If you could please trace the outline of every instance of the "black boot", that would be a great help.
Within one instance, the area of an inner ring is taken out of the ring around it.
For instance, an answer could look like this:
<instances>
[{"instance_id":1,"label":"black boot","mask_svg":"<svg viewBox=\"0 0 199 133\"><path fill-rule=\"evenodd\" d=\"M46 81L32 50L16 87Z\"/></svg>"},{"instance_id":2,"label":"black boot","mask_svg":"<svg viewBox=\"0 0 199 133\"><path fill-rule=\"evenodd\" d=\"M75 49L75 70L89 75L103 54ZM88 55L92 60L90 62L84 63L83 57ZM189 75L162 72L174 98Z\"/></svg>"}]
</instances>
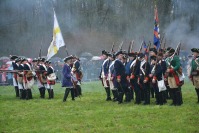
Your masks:
<instances>
[{"instance_id":1,"label":"black boot","mask_svg":"<svg viewBox=\"0 0 199 133\"><path fill-rule=\"evenodd\" d=\"M107 96L106 101L110 101L111 99L110 92L110 88L108 87L104 89L106 89L106 92Z\"/></svg>"},{"instance_id":2,"label":"black boot","mask_svg":"<svg viewBox=\"0 0 199 133\"><path fill-rule=\"evenodd\" d=\"M180 98L180 104L183 104L183 100L182 95L181 87L179 88Z\"/></svg>"},{"instance_id":3,"label":"black boot","mask_svg":"<svg viewBox=\"0 0 199 133\"><path fill-rule=\"evenodd\" d=\"M156 101L156 105L159 105L160 104L160 100L159 97L160 97L158 92L157 91L155 95Z\"/></svg>"},{"instance_id":4,"label":"black boot","mask_svg":"<svg viewBox=\"0 0 199 133\"><path fill-rule=\"evenodd\" d=\"M131 99L132 100L134 100L134 91L135 90L131 89L131 95L130 93Z\"/></svg>"},{"instance_id":5,"label":"black boot","mask_svg":"<svg viewBox=\"0 0 199 133\"><path fill-rule=\"evenodd\" d=\"M18 86L15 86L16 97L19 97L19 91Z\"/></svg>"},{"instance_id":6,"label":"black boot","mask_svg":"<svg viewBox=\"0 0 199 133\"><path fill-rule=\"evenodd\" d=\"M146 99L147 97L146 102L148 104L150 104L150 89L147 88Z\"/></svg>"},{"instance_id":7,"label":"black boot","mask_svg":"<svg viewBox=\"0 0 199 133\"><path fill-rule=\"evenodd\" d=\"M181 91L178 89L177 88L176 95L176 106L180 106L182 103L181 95Z\"/></svg>"},{"instance_id":8,"label":"black boot","mask_svg":"<svg viewBox=\"0 0 199 133\"><path fill-rule=\"evenodd\" d=\"M176 105L176 88L171 88L173 89L170 89L169 93L170 91L170 95L172 99L172 103L170 104L171 106Z\"/></svg>"},{"instance_id":9,"label":"black boot","mask_svg":"<svg viewBox=\"0 0 199 133\"><path fill-rule=\"evenodd\" d=\"M42 88L43 87L39 88L40 96L41 99L42 97Z\"/></svg>"},{"instance_id":10,"label":"black boot","mask_svg":"<svg viewBox=\"0 0 199 133\"><path fill-rule=\"evenodd\" d=\"M113 101L117 101L118 96L117 91L118 90L112 90L113 96Z\"/></svg>"},{"instance_id":11,"label":"black boot","mask_svg":"<svg viewBox=\"0 0 199 133\"><path fill-rule=\"evenodd\" d=\"M66 88L63 100L63 102L65 102L67 98L70 91L70 88Z\"/></svg>"},{"instance_id":12,"label":"black boot","mask_svg":"<svg viewBox=\"0 0 199 133\"><path fill-rule=\"evenodd\" d=\"M197 104L198 102L199 104L199 88L195 88L197 94L198 100Z\"/></svg>"},{"instance_id":13,"label":"black boot","mask_svg":"<svg viewBox=\"0 0 199 133\"><path fill-rule=\"evenodd\" d=\"M173 94L173 88L172 90L169 86L168 88L169 98L167 99L173 99L174 92Z\"/></svg>"},{"instance_id":14,"label":"black boot","mask_svg":"<svg viewBox=\"0 0 199 133\"><path fill-rule=\"evenodd\" d=\"M118 99L118 104L121 104L123 101L123 97L124 93L123 92L119 92Z\"/></svg>"},{"instance_id":15,"label":"black boot","mask_svg":"<svg viewBox=\"0 0 199 133\"><path fill-rule=\"evenodd\" d=\"M23 89L19 89L20 97L20 99L23 99Z\"/></svg>"},{"instance_id":16,"label":"black boot","mask_svg":"<svg viewBox=\"0 0 199 133\"><path fill-rule=\"evenodd\" d=\"M26 100L27 100L31 99L29 97L29 89L27 89L25 90L26 96Z\"/></svg>"},{"instance_id":17,"label":"black boot","mask_svg":"<svg viewBox=\"0 0 199 133\"><path fill-rule=\"evenodd\" d=\"M76 87L77 91L76 89L77 93L77 96L81 96L81 89L80 85L77 85Z\"/></svg>"},{"instance_id":18,"label":"black boot","mask_svg":"<svg viewBox=\"0 0 199 133\"><path fill-rule=\"evenodd\" d=\"M50 89L51 98L53 99L54 97L54 93L53 89Z\"/></svg>"},{"instance_id":19,"label":"black boot","mask_svg":"<svg viewBox=\"0 0 199 133\"><path fill-rule=\"evenodd\" d=\"M162 91L162 99L164 104L167 103L168 93L167 91Z\"/></svg>"},{"instance_id":20,"label":"black boot","mask_svg":"<svg viewBox=\"0 0 199 133\"><path fill-rule=\"evenodd\" d=\"M159 94L159 105L163 105L163 92L159 92L158 96Z\"/></svg>"},{"instance_id":21,"label":"black boot","mask_svg":"<svg viewBox=\"0 0 199 133\"><path fill-rule=\"evenodd\" d=\"M41 90L41 98L45 98L45 87L42 87Z\"/></svg>"},{"instance_id":22,"label":"black boot","mask_svg":"<svg viewBox=\"0 0 199 133\"><path fill-rule=\"evenodd\" d=\"M22 91L22 99L26 99L26 90L24 88Z\"/></svg>"},{"instance_id":23,"label":"black boot","mask_svg":"<svg viewBox=\"0 0 199 133\"><path fill-rule=\"evenodd\" d=\"M71 90L71 97L74 102L75 99L75 95L74 88L69 89Z\"/></svg>"},{"instance_id":24,"label":"black boot","mask_svg":"<svg viewBox=\"0 0 199 133\"><path fill-rule=\"evenodd\" d=\"M150 87L151 95L152 98L154 98L154 93L155 95L154 88L152 87Z\"/></svg>"},{"instance_id":25,"label":"black boot","mask_svg":"<svg viewBox=\"0 0 199 133\"><path fill-rule=\"evenodd\" d=\"M140 104L141 102L141 91L137 89L135 92L136 98L135 96L136 100L135 104Z\"/></svg>"},{"instance_id":26,"label":"black boot","mask_svg":"<svg viewBox=\"0 0 199 133\"><path fill-rule=\"evenodd\" d=\"M45 90L46 90L44 86L43 88L43 96L45 99Z\"/></svg>"},{"instance_id":27,"label":"black boot","mask_svg":"<svg viewBox=\"0 0 199 133\"><path fill-rule=\"evenodd\" d=\"M32 94L32 93L31 89L27 89L30 91L28 91L29 95L29 98L32 99L33 99Z\"/></svg>"},{"instance_id":28,"label":"black boot","mask_svg":"<svg viewBox=\"0 0 199 133\"><path fill-rule=\"evenodd\" d=\"M50 89L47 89L49 97L48 99L51 99L51 94Z\"/></svg>"},{"instance_id":29,"label":"black boot","mask_svg":"<svg viewBox=\"0 0 199 133\"><path fill-rule=\"evenodd\" d=\"M79 86L78 89L79 95L82 95L82 90L80 85L77 86Z\"/></svg>"}]
</instances>

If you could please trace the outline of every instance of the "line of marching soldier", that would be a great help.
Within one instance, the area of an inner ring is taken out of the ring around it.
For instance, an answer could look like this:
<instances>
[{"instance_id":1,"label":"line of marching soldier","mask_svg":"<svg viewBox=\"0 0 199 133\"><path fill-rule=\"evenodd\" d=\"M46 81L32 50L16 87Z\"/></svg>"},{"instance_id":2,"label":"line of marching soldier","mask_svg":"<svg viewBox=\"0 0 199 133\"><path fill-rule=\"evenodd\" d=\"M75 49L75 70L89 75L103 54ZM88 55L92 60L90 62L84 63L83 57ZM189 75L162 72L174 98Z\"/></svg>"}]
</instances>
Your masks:
<instances>
[{"instance_id":1,"label":"line of marching soldier","mask_svg":"<svg viewBox=\"0 0 199 133\"><path fill-rule=\"evenodd\" d=\"M104 50L102 52L102 56L104 57L99 78L101 79L103 87L105 88L106 96L106 101L117 101L119 105L124 102L129 102L134 99L136 104L140 104L143 102L144 105L149 105L151 94L153 98L155 93L156 100L155 104L160 105L167 103L167 99L172 99L171 105L178 106L182 105L183 103L181 88L184 83L184 76L180 62L178 49L174 50L173 48L169 47L167 49L158 51L154 48L150 48L149 51L150 58L146 58L146 54L139 52L135 52L127 53L121 50L115 53L110 53ZM195 48L191 50L193 52L194 58L192 61L191 66L192 66L190 78L193 82L198 98L199 103L199 49ZM111 97L111 91L113 95L113 100ZM125 99L123 98L125 94ZM135 93L135 98L134 97Z\"/></svg>"},{"instance_id":2,"label":"line of marching soldier","mask_svg":"<svg viewBox=\"0 0 199 133\"><path fill-rule=\"evenodd\" d=\"M32 96L32 92L31 90L36 81L39 89L40 95L41 98L45 98L45 90L48 89L49 99L54 98L54 94L53 87L55 84L56 77L54 69L52 66L50 61L46 61L45 58L41 58L35 59L34 58L32 62L29 61L25 58L18 57L14 55L15 56L11 56L10 58L12 62L13 69L12 74L13 72L13 84L15 88L16 96L16 97L20 97L20 99L26 99L26 100L34 98Z\"/></svg>"}]
</instances>

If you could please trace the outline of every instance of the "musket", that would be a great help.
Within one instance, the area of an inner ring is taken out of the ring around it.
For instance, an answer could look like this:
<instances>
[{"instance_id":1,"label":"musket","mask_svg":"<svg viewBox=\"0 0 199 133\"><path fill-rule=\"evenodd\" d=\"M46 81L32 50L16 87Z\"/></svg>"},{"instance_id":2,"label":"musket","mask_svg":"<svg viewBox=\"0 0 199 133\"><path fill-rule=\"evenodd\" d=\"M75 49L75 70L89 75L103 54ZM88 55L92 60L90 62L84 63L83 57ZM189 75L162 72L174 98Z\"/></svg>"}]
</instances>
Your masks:
<instances>
[{"instance_id":1,"label":"musket","mask_svg":"<svg viewBox=\"0 0 199 133\"><path fill-rule=\"evenodd\" d=\"M160 48L158 49L161 49L162 43L164 39L165 34L164 32L160 40Z\"/></svg>"},{"instance_id":2,"label":"musket","mask_svg":"<svg viewBox=\"0 0 199 133\"><path fill-rule=\"evenodd\" d=\"M129 45L128 52L129 53L131 53L133 48L134 42L134 40L132 40Z\"/></svg>"},{"instance_id":3,"label":"musket","mask_svg":"<svg viewBox=\"0 0 199 133\"><path fill-rule=\"evenodd\" d=\"M132 43L130 51L132 52L133 50L134 44L134 40L132 40Z\"/></svg>"},{"instance_id":4,"label":"musket","mask_svg":"<svg viewBox=\"0 0 199 133\"><path fill-rule=\"evenodd\" d=\"M64 45L66 54L67 54L68 57L69 55L66 45Z\"/></svg>"},{"instance_id":5,"label":"musket","mask_svg":"<svg viewBox=\"0 0 199 133\"><path fill-rule=\"evenodd\" d=\"M181 42L178 48L177 55L181 54L180 53L181 47Z\"/></svg>"},{"instance_id":6,"label":"musket","mask_svg":"<svg viewBox=\"0 0 199 133\"><path fill-rule=\"evenodd\" d=\"M132 41L130 41L128 49L128 54L132 52L131 50L132 48ZM127 61L128 63L130 59L128 57Z\"/></svg>"},{"instance_id":7,"label":"musket","mask_svg":"<svg viewBox=\"0 0 199 133\"><path fill-rule=\"evenodd\" d=\"M166 44L166 38L163 46L163 50L165 50Z\"/></svg>"},{"instance_id":8,"label":"musket","mask_svg":"<svg viewBox=\"0 0 199 133\"><path fill-rule=\"evenodd\" d=\"M133 68L132 73L134 73L135 67L138 61L138 55L137 55L134 67L131 68ZM142 40L141 45L142 46L140 46L138 54L141 52L143 45L144 44Z\"/></svg>"},{"instance_id":9,"label":"musket","mask_svg":"<svg viewBox=\"0 0 199 133\"><path fill-rule=\"evenodd\" d=\"M128 54L131 53L132 41L131 41L128 48Z\"/></svg>"},{"instance_id":10,"label":"musket","mask_svg":"<svg viewBox=\"0 0 199 133\"><path fill-rule=\"evenodd\" d=\"M149 47L147 47L145 55L146 57L146 62L148 62L148 58L149 56L148 52L150 51L151 44L150 40L148 46ZM146 72L147 65L145 65L145 70Z\"/></svg>"},{"instance_id":11,"label":"musket","mask_svg":"<svg viewBox=\"0 0 199 133\"><path fill-rule=\"evenodd\" d=\"M113 41L112 47L110 53L114 53L114 43ZM110 58L108 61L108 65L106 67L108 70L110 63Z\"/></svg>"},{"instance_id":12,"label":"musket","mask_svg":"<svg viewBox=\"0 0 199 133\"><path fill-rule=\"evenodd\" d=\"M40 59L41 57L42 53L41 55L42 49L42 41L41 44L39 54ZM43 39L42 38L42 40L43 40Z\"/></svg>"},{"instance_id":13,"label":"musket","mask_svg":"<svg viewBox=\"0 0 199 133\"><path fill-rule=\"evenodd\" d=\"M118 51L121 51L123 46L123 41L122 41L118 49Z\"/></svg>"},{"instance_id":14,"label":"musket","mask_svg":"<svg viewBox=\"0 0 199 133\"><path fill-rule=\"evenodd\" d=\"M111 50L111 53L114 53L114 44L115 46L114 42L113 42Z\"/></svg>"},{"instance_id":15,"label":"musket","mask_svg":"<svg viewBox=\"0 0 199 133\"><path fill-rule=\"evenodd\" d=\"M169 68L173 68L173 65L172 67L171 63L174 57L177 53L180 45L181 45L181 43L180 41L176 48L174 54L170 57L172 58L170 62L168 62L169 66ZM181 74L177 71L175 72L179 75L183 75Z\"/></svg>"}]
</instances>

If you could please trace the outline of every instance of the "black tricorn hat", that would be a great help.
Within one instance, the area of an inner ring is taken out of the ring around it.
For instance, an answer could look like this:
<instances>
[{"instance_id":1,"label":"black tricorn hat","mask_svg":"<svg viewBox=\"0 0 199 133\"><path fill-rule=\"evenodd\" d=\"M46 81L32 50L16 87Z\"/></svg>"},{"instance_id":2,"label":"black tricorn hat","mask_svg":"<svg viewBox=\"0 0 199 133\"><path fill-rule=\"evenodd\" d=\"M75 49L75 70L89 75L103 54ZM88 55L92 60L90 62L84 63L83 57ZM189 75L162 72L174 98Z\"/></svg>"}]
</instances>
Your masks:
<instances>
[{"instance_id":1,"label":"black tricorn hat","mask_svg":"<svg viewBox=\"0 0 199 133\"><path fill-rule=\"evenodd\" d=\"M167 47L166 51L168 51L173 48L171 47Z\"/></svg>"},{"instance_id":2,"label":"black tricorn hat","mask_svg":"<svg viewBox=\"0 0 199 133\"><path fill-rule=\"evenodd\" d=\"M102 53L102 55L108 55L108 52L105 50L103 50Z\"/></svg>"},{"instance_id":3,"label":"black tricorn hat","mask_svg":"<svg viewBox=\"0 0 199 133\"><path fill-rule=\"evenodd\" d=\"M21 61L21 58L17 58L15 61L16 63Z\"/></svg>"},{"instance_id":4,"label":"black tricorn hat","mask_svg":"<svg viewBox=\"0 0 199 133\"><path fill-rule=\"evenodd\" d=\"M127 56L131 57L135 57L136 55L136 53L132 52L127 54L129 55Z\"/></svg>"},{"instance_id":5,"label":"black tricorn hat","mask_svg":"<svg viewBox=\"0 0 199 133\"><path fill-rule=\"evenodd\" d=\"M160 52L156 55L159 56L163 57L163 53L161 52Z\"/></svg>"},{"instance_id":6,"label":"black tricorn hat","mask_svg":"<svg viewBox=\"0 0 199 133\"><path fill-rule=\"evenodd\" d=\"M108 53L108 56L115 59L115 57L116 57L114 53Z\"/></svg>"},{"instance_id":7,"label":"black tricorn hat","mask_svg":"<svg viewBox=\"0 0 199 133\"><path fill-rule=\"evenodd\" d=\"M165 49L161 49L163 48L159 49L160 54L161 53L165 53Z\"/></svg>"},{"instance_id":8,"label":"black tricorn hat","mask_svg":"<svg viewBox=\"0 0 199 133\"><path fill-rule=\"evenodd\" d=\"M64 62L69 61L67 60L73 59L73 56L69 55L71 56L68 56L64 58Z\"/></svg>"},{"instance_id":9,"label":"black tricorn hat","mask_svg":"<svg viewBox=\"0 0 199 133\"><path fill-rule=\"evenodd\" d=\"M155 48L150 48L149 51L154 52L157 56L157 49Z\"/></svg>"},{"instance_id":10,"label":"black tricorn hat","mask_svg":"<svg viewBox=\"0 0 199 133\"><path fill-rule=\"evenodd\" d=\"M191 51L194 52L199 53L199 49L195 48L192 48Z\"/></svg>"},{"instance_id":11,"label":"black tricorn hat","mask_svg":"<svg viewBox=\"0 0 199 133\"><path fill-rule=\"evenodd\" d=\"M32 62L37 62L39 60L36 58L34 58Z\"/></svg>"},{"instance_id":12,"label":"black tricorn hat","mask_svg":"<svg viewBox=\"0 0 199 133\"><path fill-rule=\"evenodd\" d=\"M45 62L46 59L44 58L39 58L38 61Z\"/></svg>"},{"instance_id":13,"label":"black tricorn hat","mask_svg":"<svg viewBox=\"0 0 199 133\"><path fill-rule=\"evenodd\" d=\"M151 56L150 59L152 60L156 60L157 57L155 56Z\"/></svg>"},{"instance_id":14,"label":"black tricorn hat","mask_svg":"<svg viewBox=\"0 0 199 133\"><path fill-rule=\"evenodd\" d=\"M115 55L116 56L120 55L118 54L123 54L123 51L119 50L121 51L116 52Z\"/></svg>"},{"instance_id":15,"label":"black tricorn hat","mask_svg":"<svg viewBox=\"0 0 199 133\"><path fill-rule=\"evenodd\" d=\"M166 53L174 53L175 51L173 48L169 47L166 49Z\"/></svg>"},{"instance_id":16,"label":"black tricorn hat","mask_svg":"<svg viewBox=\"0 0 199 133\"><path fill-rule=\"evenodd\" d=\"M47 64L51 64L51 61L48 60L44 62Z\"/></svg>"},{"instance_id":17,"label":"black tricorn hat","mask_svg":"<svg viewBox=\"0 0 199 133\"><path fill-rule=\"evenodd\" d=\"M23 58L22 57L21 62L28 61L27 58Z\"/></svg>"},{"instance_id":18,"label":"black tricorn hat","mask_svg":"<svg viewBox=\"0 0 199 133\"><path fill-rule=\"evenodd\" d=\"M10 59L13 60L17 59L19 57L15 55L10 55Z\"/></svg>"},{"instance_id":19,"label":"black tricorn hat","mask_svg":"<svg viewBox=\"0 0 199 133\"><path fill-rule=\"evenodd\" d=\"M145 55L143 53L139 53L138 56L138 57L143 58Z\"/></svg>"}]
</instances>

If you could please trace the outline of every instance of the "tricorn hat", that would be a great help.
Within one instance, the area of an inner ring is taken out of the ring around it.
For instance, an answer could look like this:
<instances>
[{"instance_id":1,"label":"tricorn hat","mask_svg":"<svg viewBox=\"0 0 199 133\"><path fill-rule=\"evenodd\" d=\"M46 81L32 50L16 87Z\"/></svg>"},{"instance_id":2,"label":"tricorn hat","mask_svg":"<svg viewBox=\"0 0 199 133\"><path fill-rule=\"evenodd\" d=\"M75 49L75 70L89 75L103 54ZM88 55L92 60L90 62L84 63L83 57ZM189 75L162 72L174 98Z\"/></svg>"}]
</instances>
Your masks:
<instances>
[{"instance_id":1,"label":"tricorn hat","mask_svg":"<svg viewBox=\"0 0 199 133\"><path fill-rule=\"evenodd\" d=\"M73 59L73 56L69 55L71 56L68 56L64 58L64 62L69 61L67 60Z\"/></svg>"},{"instance_id":2,"label":"tricorn hat","mask_svg":"<svg viewBox=\"0 0 199 133\"><path fill-rule=\"evenodd\" d=\"M175 51L173 48L169 47L166 49L166 53L174 53Z\"/></svg>"},{"instance_id":3,"label":"tricorn hat","mask_svg":"<svg viewBox=\"0 0 199 133\"><path fill-rule=\"evenodd\" d=\"M34 58L32 62L37 62L39 60L36 58Z\"/></svg>"},{"instance_id":4,"label":"tricorn hat","mask_svg":"<svg viewBox=\"0 0 199 133\"><path fill-rule=\"evenodd\" d=\"M121 51L117 51L115 54L115 56L117 56L124 53L122 52L124 51L119 50Z\"/></svg>"},{"instance_id":5,"label":"tricorn hat","mask_svg":"<svg viewBox=\"0 0 199 133\"><path fill-rule=\"evenodd\" d=\"M131 57L135 57L136 55L136 53L132 52L127 54L129 55L127 56Z\"/></svg>"},{"instance_id":6,"label":"tricorn hat","mask_svg":"<svg viewBox=\"0 0 199 133\"><path fill-rule=\"evenodd\" d=\"M195 48L192 48L191 51L194 52L199 53L199 49Z\"/></svg>"},{"instance_id":7,"label":"tricorn hat","mask_svg":"<svg viewBox=\"0 0 199 133\"><path fill-rule=\"evenodd\" d=\"M22 57L21 62L28 61L27 58L23 58Z\"/></svg>"},{"instance_id":8,"label":"tricorn hat","mask_svg":"<svg viewBox=\"0 0 199 133\"><path fill-rule=\"evenodd\" d=\"M156 60L157 57L155 56L151 56L150 59L152 60Z\"/></svg>"},{"instance_id":9,"label":"tricorn hat","mask_svg":"<svg viewBox=\"0 0 199 133\"><path fill-rule=\"evenodd\" d=\"M39 58L38 61L45 62L46 59L44 58Z\"/></svg>"},{"instance_id":10,"label":"tricorn hat","mask_svg":"<svg viewBox=\"0 0 199 133\"><path fill-rule=\"evenodd\" d=\"M10 59L13 60L17 59L19 57L15 55L10 55Z\"/></svg>"},{"instance_id":11,"label":"tricorn hat","mask_svg":"<svg viewBox=\"0 0 199 133\"><path fill-rule=\"evenodd\" d=\"M138 57L143 58L145 55L143 53L139 53L138 56Z\"/></svg>"},{"instance_id":12,"label":"tricorn hat","mask_svg":"<svg viewBox=\"0 0 199 133\"><path fill-rule=\"evenodd\" d=\"M16 63L21 61L21 58L17 58L15 61Z\"/></svg>"},{"instance_id":13,"label":"tricorn hat","mask_svg":"<svg viewBox=\"0 0 199 133\"><path fill-rule=\"evenodd\" d=\"M102 55L108 55L108 52L105 50L103 50L102 53Z\"/></svg>"},{"instance_id":14,"label":"tricorn hat","mask_svg":"<svg viewBox=\"0 0 199 133\"><path fill-rule=\"evenodd\" d=\"M149 51L154 52L157 56L157 49L155 48L150 48Z\"/></svg>"}]
</instances>

